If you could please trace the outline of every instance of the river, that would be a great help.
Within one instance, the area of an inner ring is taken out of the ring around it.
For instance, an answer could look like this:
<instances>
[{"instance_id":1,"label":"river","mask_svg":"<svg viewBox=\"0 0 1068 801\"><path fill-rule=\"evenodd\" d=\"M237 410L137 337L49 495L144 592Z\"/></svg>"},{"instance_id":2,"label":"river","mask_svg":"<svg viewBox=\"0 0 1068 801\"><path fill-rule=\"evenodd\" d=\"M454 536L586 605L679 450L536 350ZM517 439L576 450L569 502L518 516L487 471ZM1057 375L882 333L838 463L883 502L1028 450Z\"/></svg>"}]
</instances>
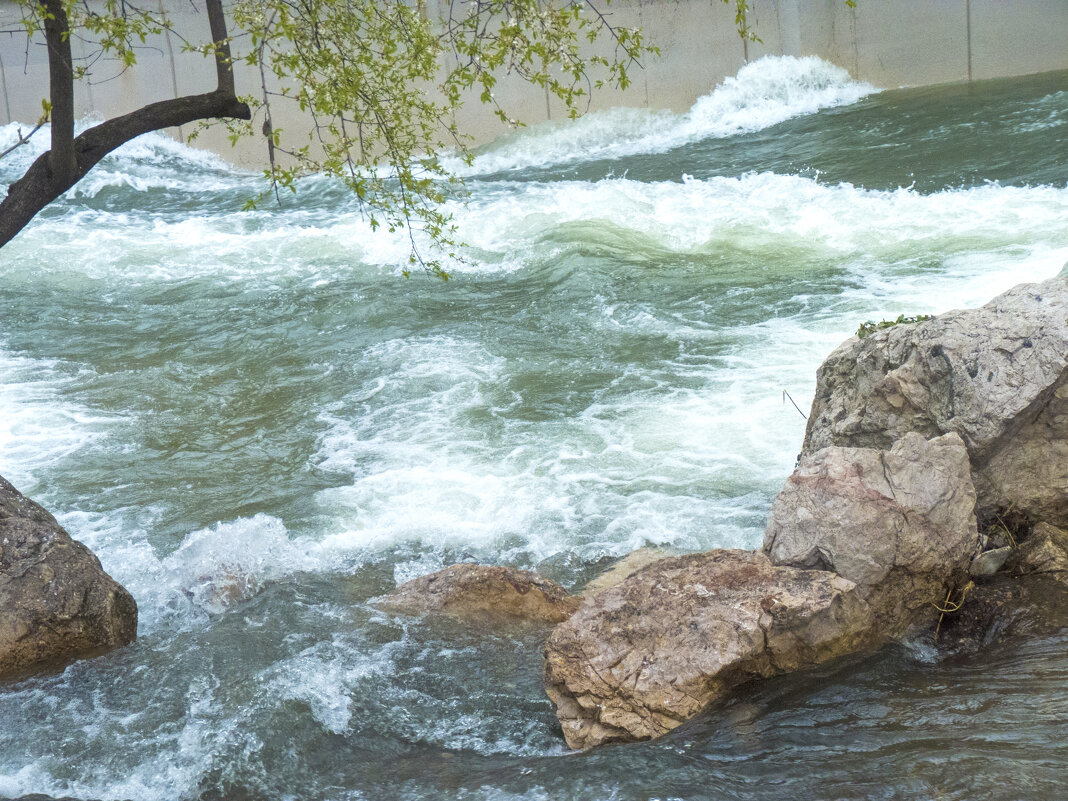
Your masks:
<instances>
[{"instance_id":1,"label":"river","mask_svg":"<svg viewBox=\"0 0 1068 801\"><path fill-rule=\"evenodd\" d=\"M419 274L406 280L407 239L370 228L353 199L323 178L305 180L298 195L243 213L261 179L157 134L118 150L0 252L0 473L51 510L137 598L140 636L132 647L0 688L0 797L30 793L136 801L468 799L490 801L700 799L1061 799L1068 779L1068 635L994 644L977 654L945 656L918 639L863 658L751 687L658 741L569 753L540 684L542 631L476 632L451 622L392 617L368 602L402 581L461 560L531 567L575 590L614 558L647 544L681 551L759 546L768 505L794 465L806 423L784 390L807 412L820 360L864 321L979 305L1014 284L1055 276L1068 256L1068 73L914 90L875 91L824 61L784 57L755 61L681 114L620 109L520 132L483 148L466 173L470 197L450 202L468 257L448 283ZM0 185L12 181L45 144L36 140L0 162ZM0 128L0 150L16 138L15 125Z\"/></svg>"}]
</instances>

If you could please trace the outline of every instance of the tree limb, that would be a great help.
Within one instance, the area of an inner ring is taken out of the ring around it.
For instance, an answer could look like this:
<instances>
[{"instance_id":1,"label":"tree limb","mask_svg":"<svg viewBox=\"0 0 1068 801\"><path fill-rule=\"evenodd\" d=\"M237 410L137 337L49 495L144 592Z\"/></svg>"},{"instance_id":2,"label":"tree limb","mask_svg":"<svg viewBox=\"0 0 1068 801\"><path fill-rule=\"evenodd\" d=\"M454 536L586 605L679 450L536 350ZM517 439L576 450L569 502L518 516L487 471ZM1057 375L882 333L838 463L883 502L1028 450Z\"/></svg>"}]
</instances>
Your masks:
<instances>
[{"instance_id":1,"label":"tree limb","mask_svg":"<svg viewBox=\"0 0 1068 801\"><path fill-rule=\"evenodd\" d=\"M229 42L221 0L206 0L217 66L218 88L213 92L176 98L149 104L135 111L110 119L74 136L73 76L68 24L61 0L39 0L46 16L46 35L49 51L52 116L52 149L38 157L21 178L10 185L6 197L0 205L0 248L8 242L46 206L73 186L108 154L121 145L145 133L207 119L224 118L251 119L250 107L236 97Z\"/></svg>"},{"instance_id":2,"label":"tree limb","mask_svg":"<svg viewBox=\"0 0 1068 801\"><path fill-rule=\"evenodd\" d=\"M126 142L144 133L186 124L199 120L226 117L250 120L250 108L231 94L216 91L210 93L173 99L150 104L136 111L109 120L84 131L73 140L74 170L65 176L56 176L51 167L50 152L40 156L20 179L9 187L7 196L0 205L0 248L12 239L38 212L73 186L106 155Z\"/></svg>"},{"instance_id":3,"label":"tree limb","mask_svg":"<svg viewBox=\"0 0 1068 801\"><path fill-rule=\"evenodd\" d=\"M48 56L50 81L51 145L50 158L52 170L57 179L63 181L76 170L73 146L74 130L74 83L69 24L62 0L39 0L44 16L44 25Z\"/></svg>"},{"instance_id":4,"label":"tree limb","mask_svg":"<svg viewBox=\"0 0 1068 801\"><path fill-rule=\"evenodd\" d=\"M218 80L218 91L235 95L235 83L232 65L232 58L227 27L221 0L206 0L206 5L212 39L214 43L216 67Z\"/></svg>"}]
</instances>

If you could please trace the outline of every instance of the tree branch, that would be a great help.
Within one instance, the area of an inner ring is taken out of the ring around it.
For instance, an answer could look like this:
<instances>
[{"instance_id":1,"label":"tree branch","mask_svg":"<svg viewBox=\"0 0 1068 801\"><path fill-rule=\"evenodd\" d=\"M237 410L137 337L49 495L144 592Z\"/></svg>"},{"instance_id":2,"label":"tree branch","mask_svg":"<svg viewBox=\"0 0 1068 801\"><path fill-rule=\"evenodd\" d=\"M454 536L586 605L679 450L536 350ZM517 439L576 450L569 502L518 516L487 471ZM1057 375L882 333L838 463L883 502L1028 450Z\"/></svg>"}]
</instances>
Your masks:
<instances>
[{"instance_id":1,"label":"tree branch","mask_svg":"<svg viewBox=\"0 0 1068 801\"><path fill-rule=\"evenodd\" d=\"M23 135L20 127L16 131L17 141L11 146L0 153L0 159L2 159L20 147L29 143L31 138L45 125L48 120L48 116L44 115L27 135Z\"/></svg>"},{"instance_id":2,"label":"tree branch","mask_svg":"<svg viewBox=\"0 0 1068 801\"><path fill-rule=\"evenodd\" d=\"M51 116L51 144L50 159L52 170L58 180L65 180L76 168L73 146L74 130L74 81L68 19L61 0L39 0L44 13L44 24L49 64Z\"/></svg>"},{"instance_id":3,"label":"tree branch","mask_svg":"<svg viewBox=\"0 0 1068 801\"><path fill-rule=\"evenodd\" d=\"M216 67L218 80L218 91L236 95L232 62L232 58L227 27L221 0L206 0L206 5L212 39L214 43Z\"/></svg>"},{"instance_id":4,"label":"tree branch","mask_svg":"<svg viewBox=\"0 0 1068 801\"><path fill-rule=\"evenodd\" d=\"M50 153L41 155L20 179L9 187L7 196L0 205L0 248L12 239L38 212L73 186L106 155L126 142L144 133L190 123L198 120L226 117L249 120L252 116L249 107L231 94L217 91L210 93L157 102L125 115L108 120L83 132L72 141L75 164L73 172L62 178L52 172Z\"/></svg>"},{"instance_id":5,"label":"tree branch","mask_svg":"<svg viewBox=\"0 0 1068 801\"><path fill-rule=\"evenodd\" d=\"M8 242L46 206L73 186L108 154L121 145L145 133L208 119L224 118L251 119L250 107L236 97L229 41L221 0L206 0L217 68L218 88L210 93L181 97L149 104L133 112L107 120L73 137L73 76L68 24L61 0L39 0L46 17L46 36L49 52L52 113L52 149L38 158L20 179L11 184L0 208L0 248Z\"/></svg>"}]
</instances>

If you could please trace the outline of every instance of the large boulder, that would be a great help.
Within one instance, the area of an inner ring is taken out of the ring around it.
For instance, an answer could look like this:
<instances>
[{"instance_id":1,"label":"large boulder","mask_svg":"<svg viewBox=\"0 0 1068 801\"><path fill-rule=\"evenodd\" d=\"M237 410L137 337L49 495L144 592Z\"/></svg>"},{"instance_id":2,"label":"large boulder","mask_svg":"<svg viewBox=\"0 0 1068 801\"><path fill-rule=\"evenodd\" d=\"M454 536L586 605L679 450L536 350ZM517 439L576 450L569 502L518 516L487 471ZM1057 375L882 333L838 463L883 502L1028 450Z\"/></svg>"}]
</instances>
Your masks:
<instances>
[{"instance_id":1,"label":"large boulder","mask_svg":"<svg viewBox=\"0 0 1068 801\"><path fill-rule=\"evenodd\" d=\"M807 456L829 445L886 449L908 432L917 432L928 438L950 432L959 434L968 448L981 518L1010 508L1034 520L1068 528L1068 270L1044 283L1018 285L979 309L947 312L920 324L892 326L863 339L852 337L833 352L818 370L816 391L802 452Z\"/></svg>"},{"instance_id":2,"label":"large boulder","mask_svg":"<svg viewBox=\"0 0 1068 801\"><path fill-rule=\"evenodd\" d=\"M130 643L136 637L137 605L129 593L104 572L97 558L85 545L73 540L51 515L0 477L0 678L18 677L44 667L59 666L79 658L90 656Z\"/></svg>"},{"instance_id":3,"label":"large boulder","mask_svg":"<svg viewBox=\"0 0 1068 801\"><path fill-rule=\"evenodd\" d=\"M979 541L974 510L976 497L970 477L968 454L960 437L954 433L928 440L912 432L899 439L890 450L829 447L805 457L772 504L763 547L773 564L831 571L857 584L886 637L899 634L915 621L916 616L944 598L947 587L963 584Z\"/></svg>"},{"instance_id":4,"label":"large boulder","mask_svg":"<svg viewBox=\"0 0 1068 801\"><path fill-rule=\"evenodd\" d=\"M463 563L409 581L398 587L396 591L379 599L376 604L385 610L409 614L441 613L455 617L497 617L556 623L566 620L577 610L581 600L571 595L561 586L533 572L498 566Z\"/></svg>"},{"instance_id":5,"label":"large boulder","mask_svg":"<svg viewBox=\"0 0 1068 801\"><path fill-rule=\"evenodd\" d=\"M648 739L665 733L694 715L731 688L751 678L795 670L858 650L877 639L868 611L853 582L828 572L773 566L762 552L718 550L655 561L620 583L589 598L574 616L554 629L545 648L545 687L554 704L567 742L572 748L587 748L607 742Z\"/></svg>"}]
</instances>

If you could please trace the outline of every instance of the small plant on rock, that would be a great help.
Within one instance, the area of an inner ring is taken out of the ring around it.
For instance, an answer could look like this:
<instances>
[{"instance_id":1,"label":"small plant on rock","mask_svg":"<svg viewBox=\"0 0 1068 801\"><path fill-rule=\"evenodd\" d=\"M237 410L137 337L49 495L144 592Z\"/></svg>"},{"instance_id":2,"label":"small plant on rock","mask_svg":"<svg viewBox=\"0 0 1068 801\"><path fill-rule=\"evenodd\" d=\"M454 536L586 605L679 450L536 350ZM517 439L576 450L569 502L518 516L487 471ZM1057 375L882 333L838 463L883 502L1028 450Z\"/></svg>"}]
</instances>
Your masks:
<instances>
[{"instance_id":1,"label":"small plant on rock","mask_svg":"<svg viewBox=\"0 0 1068 801\"><path fill-rule=\"evenodd\" d=\"M877 331L889 328L897 325L918 323L932 319L932 315L923 315L907 316L903 314L892 320L883 320L877 323L870 320L861 324L857 331L857 336L861 339L867 338Z\"/></svg>"}]
</instances>

